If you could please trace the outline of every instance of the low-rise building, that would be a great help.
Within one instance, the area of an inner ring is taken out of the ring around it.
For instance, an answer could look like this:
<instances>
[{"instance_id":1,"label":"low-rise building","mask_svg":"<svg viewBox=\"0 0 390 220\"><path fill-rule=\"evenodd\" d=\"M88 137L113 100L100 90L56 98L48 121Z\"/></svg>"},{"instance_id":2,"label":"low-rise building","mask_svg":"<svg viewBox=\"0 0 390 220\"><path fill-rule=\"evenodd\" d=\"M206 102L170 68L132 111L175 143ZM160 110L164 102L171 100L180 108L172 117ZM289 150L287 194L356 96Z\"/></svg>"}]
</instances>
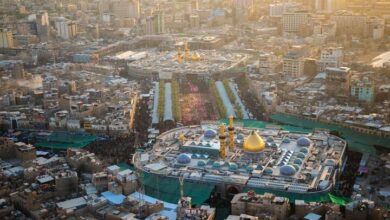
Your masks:
<instances>
[{"instance_id":1,"label":"low-rise building","mask_svg":"<svg viewBox=\"0 0 390 220\"><path fill-rule=\"evenodd\" d=\"M231 202L231 206L232 214L235 215L246 214L259 217L259 218L263 218L265 216L274 216L274 219L287 219L290 213L290 206L287 198L281 197L277 197L272 194L267 193L263 195L257 195L252 191L246 193L242 193L236 194L233 198Z\"/></svg>"}]
</instances>

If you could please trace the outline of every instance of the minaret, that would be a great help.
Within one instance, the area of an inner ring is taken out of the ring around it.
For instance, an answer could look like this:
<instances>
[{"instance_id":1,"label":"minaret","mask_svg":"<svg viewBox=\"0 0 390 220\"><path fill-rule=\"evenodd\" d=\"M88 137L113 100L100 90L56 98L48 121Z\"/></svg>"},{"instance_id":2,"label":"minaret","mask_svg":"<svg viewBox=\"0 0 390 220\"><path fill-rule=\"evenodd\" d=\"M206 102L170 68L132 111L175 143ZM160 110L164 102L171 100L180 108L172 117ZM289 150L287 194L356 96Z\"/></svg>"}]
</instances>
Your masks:
<instances>
[{"instance_id":1,"label":"minaret","mask_svg":"<svg viewBox=\"0 0 390 220\"><path fill-rule=\"evenodd\" d=\"M234 130L233 117L231 114L229 117L229 125L228 129L229 133L229 149L230 151L234 151L235 146L234 145Z\"/></svg>"},{"instance_id":2,"label":"minaret","mask_svg":"<svg viewBox=\"0 0 390 220\"><path fill-rule=\"evenodd\" d=\"M180 46L178 49L177 60L179 64L182 62L182 58Z\"/></svg>"},{"instance_id":3,"label":"minaret","mask_svg":"<svg viewBox=\"0 0 390 220\"><path fill-rule=\"evenodd\" d=\"M219 128L219 132L220 148L220 157L224 160L226 157L226 143L225 128L224 124L221 124Z\"/></svg>"},{"instance_id":4,"label":"minaret","mask_svg":"<svg viewBox=\"0 0 390 220\"><path fill-rule=\"evenodd\" d=\"M188 55L189 49L188 48L188 44L186 41L184 51L184 59L187 60L188 60Z\"/></svg>"}]
</instances>

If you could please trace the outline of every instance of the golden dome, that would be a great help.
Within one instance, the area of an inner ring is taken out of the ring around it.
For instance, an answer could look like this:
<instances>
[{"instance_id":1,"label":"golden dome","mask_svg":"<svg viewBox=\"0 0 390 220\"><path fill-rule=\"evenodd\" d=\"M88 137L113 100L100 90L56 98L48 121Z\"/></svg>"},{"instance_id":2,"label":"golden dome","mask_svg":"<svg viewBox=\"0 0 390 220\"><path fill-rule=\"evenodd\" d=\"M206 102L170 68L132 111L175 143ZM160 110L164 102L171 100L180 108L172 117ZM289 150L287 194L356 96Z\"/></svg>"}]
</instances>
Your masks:
<instances>
[{"instance_id":1,"label":"golden dome","mask_svg":"<svg viewBox=\"0 0 390 220\"><path fill-rule=\"evenodd\" d=\"M180 142L184 143L184 142L186 139L184 134L182 133L181 132L178 138Z\"/></svg>"},{"instance_id":2,"label":"golden dome","mask_svg":"<svg viewBox=\"0 0 390 220\"><path fill-rule=\"evenodd\" d=\"M263 139L254 131L252 131L250 135L246 138L245 138L243 146L243 150L249 152L258 152L263 151L265 147L265 143Z\"/></svg>"}]
</instances>

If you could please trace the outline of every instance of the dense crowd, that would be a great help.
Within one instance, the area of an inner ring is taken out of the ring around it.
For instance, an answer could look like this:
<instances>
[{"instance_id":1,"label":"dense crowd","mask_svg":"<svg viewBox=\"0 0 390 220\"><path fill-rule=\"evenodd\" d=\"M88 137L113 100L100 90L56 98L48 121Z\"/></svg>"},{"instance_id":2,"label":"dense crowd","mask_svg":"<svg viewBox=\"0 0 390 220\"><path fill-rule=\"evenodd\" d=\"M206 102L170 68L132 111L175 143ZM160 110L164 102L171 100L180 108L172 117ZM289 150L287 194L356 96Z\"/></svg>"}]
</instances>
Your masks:
<instances>
[{"instance_id":1,"label":"dense crowd","mask_svg":"<svg viewBox=\"0 0 390 220\"><path fill-rule=\"evenodd\" d=\"M86 149L87 150L94 153L102 160L110 164L114 163L127 162L135 151L135 136L134 132L129 134L120 136L104 140L96 141L90 144Z\"/></svg>"},{"instance_id":2,"label":"dense crowd","mask_svg":"<svg viewBox=\"0 0 390 220\"><path fill-rule=\"evenodd\" d=\"M235 82L236 82L239 89L240 97L242 97L244 104L247 108L253 115L254 119L259 120L264 120L266 116L262 114L266 112L265 111L264 107L258 99L253 92L250 91L249 85L248 78L244 76L245 77L237 77Z\"/></svg>"},{"instance_id":3,"label":"dense crowd","mask_svg":"<svg viewBox=\"0 0 390 220\"><path fill-rule=\"evenodd\" d=\"M341 184L339 188L338 194L342 196L349 197L352 193L355 180L358 174L359 165L360 159L361 161L362 154L360 153L349 151L348 154L348 160L345 168L343 172L340 177L339 181Z\"/></svg>"}]
</instances>

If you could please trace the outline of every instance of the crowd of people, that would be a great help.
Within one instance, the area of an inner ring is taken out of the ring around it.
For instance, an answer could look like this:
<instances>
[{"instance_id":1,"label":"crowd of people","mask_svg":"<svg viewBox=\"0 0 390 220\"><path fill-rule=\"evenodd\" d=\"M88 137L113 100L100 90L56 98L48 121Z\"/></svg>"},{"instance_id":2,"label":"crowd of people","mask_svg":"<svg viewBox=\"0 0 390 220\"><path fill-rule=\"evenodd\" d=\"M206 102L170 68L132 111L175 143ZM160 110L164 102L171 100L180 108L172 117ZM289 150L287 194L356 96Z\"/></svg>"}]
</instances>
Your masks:
<instances>
[{"instance_id":1,"label":"crowd of people","mask_svg":"<svg viewBox=\"0 0 390 220\"><path fill-rule=\"evenodd\" d=\"M117 163L126 162L130 159L132 154L134 154L135 150L135 133L128 133L130 134L115 137L104 140L96 141L87 146L86 150L94 153L102 160L110 164Z\"/></svg>"},{"instance_id":2,"label":"crowd of people","mask_svg":"<svg viewBox=\"0 0 390 220\"><path fill-rule=\"evenodd\" d=\"M148 128L150 124L150 118L148 108L148 99L141 99L138 104L138 107L135 115L135 119L134 130L129 132L128 134L124 134L119 136L113 136L107 139L103 140L96 141L90 144L86 149L94 153L101 159L110 164L115 163L127 162L131 159L131 155L135 152L136 148L142 146L147 141L148 135Z\"/></svg>"}]
</instances>

